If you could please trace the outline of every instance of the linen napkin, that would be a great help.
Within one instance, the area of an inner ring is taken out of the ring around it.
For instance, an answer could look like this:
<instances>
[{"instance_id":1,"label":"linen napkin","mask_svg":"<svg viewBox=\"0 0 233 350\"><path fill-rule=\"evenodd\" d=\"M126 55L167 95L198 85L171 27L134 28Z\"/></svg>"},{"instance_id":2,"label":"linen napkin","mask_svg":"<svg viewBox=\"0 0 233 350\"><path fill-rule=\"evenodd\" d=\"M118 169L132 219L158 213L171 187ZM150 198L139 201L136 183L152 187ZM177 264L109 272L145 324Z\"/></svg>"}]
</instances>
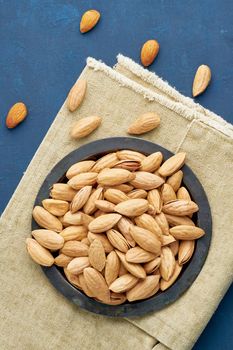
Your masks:
<instances>
[{"instance_id":1,"label":"linen napkin","mask_svg":"<svg viewBox=\"0 0 233 350\"><path fill-rule=\"evenodd\" d=\"M157 86L144 81L129 69L130 65L120 72L120 63L115 70L89 57L86 67L80 76L87 78L88 87L85 99L80 108L73 113L69 113L65 101L29 166L0 220L1 258L0 270L2 283L0 295L1 314L0 319L1 328L0 349L31 349L36 350L61 348L66 349L109 349L151 349L160 350L168 348L177 350L190 349L193 345L206 324L232 281L233 253L231 248L232 198L233 163L232 154L233 135L231 126L215 115L213 120L209 112L176 99ZM25 238L30 235L31 213L36 195L45 177L57 162L70 152L85 143L106 137L126 135L127 126L138 115L149 110L156 111L161 117L161 127L142 137L159 144L174 152L182 149L188 153L187 163L193 170L201 181L209 199L213 218L213 236L208 257L200 274L188 291L177 301L163 310L136 319L111 319L85 312L73 305L55 290L41 271L40 267L32 262L25 251ZM76 141L70 139L69 130L74 121L91 114L101 115L103 119L102 126L84 140Z\"/></svg>"}]
</instances>

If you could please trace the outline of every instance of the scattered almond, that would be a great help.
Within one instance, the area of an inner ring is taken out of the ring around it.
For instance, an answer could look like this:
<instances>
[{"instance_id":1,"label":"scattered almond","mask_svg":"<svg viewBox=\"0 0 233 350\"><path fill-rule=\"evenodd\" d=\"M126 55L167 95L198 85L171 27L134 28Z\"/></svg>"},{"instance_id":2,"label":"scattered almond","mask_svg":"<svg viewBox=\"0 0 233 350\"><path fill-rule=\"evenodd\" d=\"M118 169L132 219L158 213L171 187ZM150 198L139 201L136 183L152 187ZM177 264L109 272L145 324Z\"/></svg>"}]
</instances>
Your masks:
<instances>
[{"instance_id":1,"label":"scattered almond","mask_svg":"<svg viewBox=\"0 0 233 350\"><path fill-rule=\"evenodd\" d=\"M79 79L73 86L70 91L67 98L67 105L70 112L74 112L81 104L85 96L86 91L87 87L87 81L84 79Z\"/></svg>"},{"instance_id":2,"label":"scattered almond","mask_svg":"<svg viewBox=\"0 0 233 350\"><path fill-rule=\"evenodd\" d=\"M193 97L195 97L199 95L205 91L209 84L211 79L211 72L210 68L206 65L200 65L197 70L194 78L192 91L193 95Z\"/></svg>"},{"instance_id":3,"label":"scattered almond","mask_svg":"<svg viewBox=\"0 0 233 350\"><path fill-rule=\"evenodd\" d=\"M18 102L12 106L8 112L6 119L6 126L11 129L14 128L26 118L27 114L27 109L25 104L21 102Z\"/></svg>"},{"instance_id":4,"label":"scattered almond","mask_svg":"<svg viewBox=\"0 0 233 350\"><path fill-rule=\"evenodd\" d=\"M72 138L77 139L82 138L87 136L91 133L96 129L98 128L101 123L102 119L101 117L97 116L92 116L84 118L81 119L72 126L70 134Z\"/></svg>"},{"instance_id":5,"label":"scattered almond","mask_svg":"<svg viewBox=\"0 0 233 350\"><path fill-rule=\"evenodd\" d=\"M95 27L98 22L100 18L100 14L99 11L93 9L85 12L82 16L80 24L80 31L81 33L85 33L89 31Z\"/></svg>"},{"instance_id":6,"label":"scattered almond","mask_svg":"<svg viewBox=\"0 0 233 350\"><path fill-rule=\"evenodd\" d=\"M143 134L152 130L156 128L160 125L160 118L156 113L152 112L147 112L136 119L129 127L127 131L129 134L133 134L138 135Z\"/></svg>"},{"instance_id":7,"label":"scattered almond","mask_svg":"<svg viewBox=\"0 0 233 350\"><path fill-rule=\"evenodd\" d=\"M147 67L147 66L151 65L158 54L159 50L159 43L155 40L147 40L143 45L141 51L141 61L143 65Z\"/></svg>"}]
</instances>

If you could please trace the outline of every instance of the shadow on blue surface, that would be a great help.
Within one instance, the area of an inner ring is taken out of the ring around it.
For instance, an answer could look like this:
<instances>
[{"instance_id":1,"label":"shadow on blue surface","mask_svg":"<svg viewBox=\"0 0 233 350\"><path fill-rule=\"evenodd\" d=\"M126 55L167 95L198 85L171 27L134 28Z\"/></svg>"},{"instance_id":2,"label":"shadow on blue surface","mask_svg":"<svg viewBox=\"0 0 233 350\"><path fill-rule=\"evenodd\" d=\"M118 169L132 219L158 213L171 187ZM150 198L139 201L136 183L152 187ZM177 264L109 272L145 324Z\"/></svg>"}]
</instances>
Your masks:
<instances>
[{"instance_id":1,"label":"shadow on blue surface","mask_svg":"<svg viewBox=\"0 0 233 350\"><path fill-rule=\"evenodd\" d=\"M208 89L198 100L201 104L219 114L229 121L233 122L232 112L233 108L232 90L233 68L232 59L233 31L232 27L233 11L233 2L229 0L220 1L216 0L195 1L146 0L120 0L116 1L102 0L95 1L59 0L44 1L36 0L0 0L0 41L1 45L0 66L1 116L0 139L0 194L0 213L4 209L29 162L39 145L71 87L85 65L85 58L90 55L111 65L115 64L115 57L120 52L139 62L140 47L145 40L155 38L159 41L161 49L156 60L150 69L168 81L184 94L190 96L194 72L200 64L205 63L211 67L213 75L212 83ZM231 288L194 349L229 350L233 349L233 336L232 332L233 316L233 288ZM11 105L20 100L25 102L29 110L29 115L26 121L14 130L7 130L4 126L6 113ZM82 12L90 8L96 8L102 13L101 20L94 30L84 35L79 34L79 23Z\"/></svg>"}]
</instances>

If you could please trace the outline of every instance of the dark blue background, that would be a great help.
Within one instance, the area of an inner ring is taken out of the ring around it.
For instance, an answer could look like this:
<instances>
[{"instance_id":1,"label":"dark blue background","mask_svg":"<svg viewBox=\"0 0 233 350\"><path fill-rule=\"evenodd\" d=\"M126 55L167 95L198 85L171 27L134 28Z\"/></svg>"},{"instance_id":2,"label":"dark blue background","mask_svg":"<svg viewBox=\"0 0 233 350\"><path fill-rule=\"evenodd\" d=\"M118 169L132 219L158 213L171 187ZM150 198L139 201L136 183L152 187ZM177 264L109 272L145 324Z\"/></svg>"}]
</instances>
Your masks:
<instances>
[{"instance_id":1,"label":"dark blue background","mask_svg":"<svg viewBox=\"0 0 233 350\"><path fill-rule=\"evenodd\" d=\"M92 56L102 60L110 65L114 65L116 55L120 52L138 61L141 44L152 37L159 41L161 49L156 60L150 69L168 81L184 94L190 96L193 77L196 68L203 63L208 64L212 70L212 82L208 90L197 99L201 104L219 114L229 121L233 123L233 102L232 93L233 71L233 0L177 0L101 0L95 1L55 0L51 1L39 0L0 0L0 114L1 118L0 135L0 214L9 200L32 157L38 147L72 85L85 65L86 56ZM233 350L233 288L231 288L195 346L194 350ZM10 106L18 101L23 101L28 106L29 115L25 122L12 131L5 127L5 117ZM80 15L89 8L96 8L102 15L100 22L94 30L84 35L79 32Z\"/></svg>"}]
</instances>

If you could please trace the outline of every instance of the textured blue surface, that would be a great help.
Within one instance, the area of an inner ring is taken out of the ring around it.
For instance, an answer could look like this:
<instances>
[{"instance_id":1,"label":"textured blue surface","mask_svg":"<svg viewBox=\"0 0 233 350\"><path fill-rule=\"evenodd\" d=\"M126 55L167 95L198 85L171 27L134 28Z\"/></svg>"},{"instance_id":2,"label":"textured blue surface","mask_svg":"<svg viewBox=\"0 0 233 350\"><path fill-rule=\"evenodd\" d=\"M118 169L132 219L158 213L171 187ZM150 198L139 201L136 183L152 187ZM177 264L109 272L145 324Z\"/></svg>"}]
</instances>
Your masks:
<instances>
[{"instance_id":1,"label":"textured blue surface","mask_svg":"<svg viewBox=\"0 0 233 350\"><path fill-rule=\"evenodd\" d=\"M149 38L156 38L162 46L158 57L150 69L168 81L184 94L190 96L193 76L196 69L200 64L205 63L211 67L213 76L210 88L197 100L203 105L221 115L227 120L233 123L233 105L232 92L233 70L233 30L232 26L233 14L233 0L178 1L170 0L127 0L100 0L96 1L58 0L49 1L43 0L0 0L0 42L1 46L0 63L0 89L1 95L0 114L1 118L0 135L0 212L2 212L32 157L38 147L72 85L85 65L85 58L90 55L100 59L113 66L116 55L120 52L138 61L141 44ZM195 346L194 350L233 350L233 288L231 288ZM29 108L29 115L26 121L13 130L6 130L5 125L5 116L10 106L21 99ZM79 24L81 13L90 8L96 8L101 12L102 18L94 30L84 35L79 34Z\"/></svg>"}]
</instances>

